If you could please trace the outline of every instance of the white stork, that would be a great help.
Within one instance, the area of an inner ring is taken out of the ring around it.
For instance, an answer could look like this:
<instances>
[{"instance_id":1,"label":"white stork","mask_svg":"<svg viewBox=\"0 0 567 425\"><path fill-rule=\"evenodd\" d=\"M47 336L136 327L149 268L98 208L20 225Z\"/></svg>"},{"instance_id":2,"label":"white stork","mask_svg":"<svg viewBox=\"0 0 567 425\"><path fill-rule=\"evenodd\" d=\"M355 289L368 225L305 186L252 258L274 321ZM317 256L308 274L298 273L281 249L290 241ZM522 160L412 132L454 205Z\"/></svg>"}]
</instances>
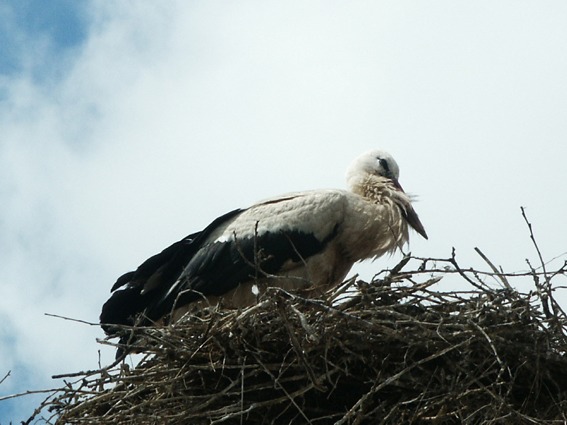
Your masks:
<instances>
[{"instance_id":1,"label":"white stork","mask_svg":"<svg viewBox=\"0 0 567 425\"><path fill-rule=\"evenodd\" d=\"M187 236L141 264L136 271L127 273L120 277L111 289L113 294L103 307L100 319L105 331L111 335L116 333L115 325L149 324L168 317L174 311L178 312L191 303L204 298L213 303L221 296L224 305L236 307L249 305L255 301L257 289L267 286L276 286L289 289L323 288L342 282L354 263L395 251L408 241L408 224L427 240L427 234L411 204L411 200L398 182L399 167L389 154L381 150L372 150L357 158L348 169L347 180L350 190L317 190L288 194L260 202L246 209L234 210L216 219L202 231Z\"/></svg>"}]
</instances>

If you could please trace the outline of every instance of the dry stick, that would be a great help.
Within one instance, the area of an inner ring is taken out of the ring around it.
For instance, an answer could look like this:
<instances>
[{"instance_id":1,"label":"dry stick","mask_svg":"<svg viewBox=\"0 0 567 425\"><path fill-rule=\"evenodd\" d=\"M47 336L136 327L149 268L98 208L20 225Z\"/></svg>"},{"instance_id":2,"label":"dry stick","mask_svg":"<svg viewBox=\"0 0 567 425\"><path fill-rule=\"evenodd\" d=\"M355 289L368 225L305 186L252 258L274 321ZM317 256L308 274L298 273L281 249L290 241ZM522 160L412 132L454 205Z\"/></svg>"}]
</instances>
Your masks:
<instances>
[{"instance_id":1,"label":"dry stick","mask_svg":"<svg viewBox=\"0 0 567 425\"><path fill-rule=\"evenodd\" d=\"M294 401L295 397L303 394L311 389L312 385L311 384L306 387L291 393L286 392L288 391L283 390L285 395L275 399L260 402L256 402L250 405L246 410L242 411L234 411L234 406L231 413L228 408L223 408L214 410L207 412L209 416L217 415L222 413L223 416L221 418L214 420L210 420L210 425L220 423L233 418L235 416L241 416L242 414L249 413L253 410L259 408L276 404L286 401ZM312 423L307 417L308 423Z\"/></svg>"},{"instance_id":2,"label":"dry stick","mask_svg":"<svg viewBox=\"0 0 567 425\"><path fill-rule=\"evenodd\" d=\"M56 375L52 375L51 379L57 379L82 376L83 377L89 376L97 374L102 374L110 370L120 363L127 357L128 353L123 353L120 357L115 360L112 364L101 369L89 370L72 373L60 374Z\"/></svg>"},{"instance_id":3,"label":"dry stick","mask_svg":"<svg viewBox=\"0 0 567 425\"><path fill-rule=\"evenodd\" d=\"M246 363L246 356L244 356L244 357L241 370L241 386L240 390L241 392L240 403L240 407L242 411L244 407L244 402L245 382L245 372L244 374L245 369L244 367ZM244 415L240 415L240 424L243 425Z\"/></svg>"},{"instance_id":4,"label":"dry stick","mask_svg":"<svg viewBox=\"0 0 567 425\"><path fill-rule=\"evenodd\" d=\"M449 270L445 268L432 268L428 269L414 270L407 274L407 276L420 275L424 274L429 275L437 273L442 274L459 274L459 270ZM498 274L507 277L517 278L522 277L530 277L534 275L534 270L522 272L505 272L499 271ZM478 270L466 269L463 271L469 272L473 272L480 276L486 276L490 277L495 275L493 271L486 271ZM450 260L444 259L446 260L438 260L438 262L446 262L454 266L454 263ZM542 277L545 273L535 271L535 274ZM398 276L406 278L406 273L403 272ZM564 270L567 265L567 260L565 265L563 267ZM417 260L420 259L417 257L411 257ZM379 272L381 273L385 271Z\"/></svg>"},{"instance_id":5,"label":"dry stick","mask_svg":"<svg viewBox=\"0 0 567 425\"><path fill-rule=\"evenodd\" d=\"M473 248L489 266L500 279L506 288L511 291L513 290L506 277L487 257L478 247Z\"/></svg>"},{"instance_id":6,"label":"dry stick","mask_svg":"<svg viewBox=\"0 0 567 425\"><path fill-rule=\"evenodd\" d=\"M538 284L536 286L542 302L542 306L545 314L548 319L553 317L549 309L549 301L548 299L551 294L549 277L547 273L545 263L538 245L535 239L533 232L532 225L527 218L524 207L520 207L522 215L529 229L530 237L535 248L543 271L544 279L545 277L546 287L540 288ZM541 289L546 290L542 293ZM526 260L530 266L531 267L528 260Z\"/></svg>"},{"instance_id":7,"label":"dry stick","mask_svg":"<svg viewBox=\"0 0 567 425\"><path fill-rule=\"evenodd\" d=\"M293 312L297 315L300 321L302 327L307 335L309 340L312 341L315 339L318 339L318 337L315 333L315 332L313 328L308 322L304 314L299 311L292 303L290 307Z\"/></svg>"},{"instance_id":8,"label":"dry stick","mask_svg":"<svg viewBox=\"0 0 567 425\"><path fill-rule=\"evenodd\" d=\"M468 321L470 325L474 326L479 332L481 332L484 337L487 341L491 348L500 366L500 369L498 374L497 381L500 381L500 379L504 371L507 367L500 357L493 342L483 328L476 323L469 319Z\"/></svg>"},{"instance_id":9,"label":"dry stick","mask_svg":"<svg viewBox=\"0 0 567 425\"><path fill-rule=\"evenodd\" d=\"M10 369L0 381L0 385L1 384L11 375L11 371Z\"/></svg>"},{"instance_id":10,"label":"dry stick","mask_svg":"<svg viewBox=\"0 0 567 425\"><path fill-rule=\"evenodd\" d=\"M442 356L449 352L454 350L470 342L470 338L452 346L444 349L438 352L420 360L412 364L383 381L378 385L375 383L371 390L358 400L345 415L341 420L335 423L335 425L343 425L366 400L370 396L397 380L402 376L412 370L416 367L430 361Z\"/></svg>"},{"instance_id":11,"label":"dry stick","mask_svg":"<svg viewBox=\"0 0 567 425\"><path fill-rule=\"evenodd\" d=\"M453 265L458 273L462 277L473 286L483 292L486 291L484 287L475 282L466 275L465 271L461 269L456 260L456 254L454 246L452 249L452 255L448 262Z\"/></svg>"},{"instance_id":12,"label":"dry stick","mask_svg":"<svg viewBox=\"0 0 567 425\"><path fill-rule=\"evenodd\" d=\"M547 274L544 260L543 259L542 255L533 233L532 225L528 220L525 211L524 207L520 207L521 209L522 215L528 227L530 235L530 239L531 239L538 255L544 274L547 278Z\"/></svg>"},{"instance_id":13,"label":"dry stick","mask_svg":"<svg viewBox=\"0 0 567 425\"><path fill-rule=\"evenodd\" d=\"M68 317L60 315L49 313L44 313L45 316L47 316L61 319L65 320L89 325L90 326L100 326L100 323L95 323L83 320Z\"/></svg>"},{"instance_id":14,"label":"dry stick","mask_svg":"<svg viewBox=\"0 0 567 425\"><path fill-rule=\"evenodd\" d=\"M393 281L396 276L398 276L403 267L408 263L411 259L412 258L410 254L406 254L402 259L397 265L393 267L389 273L382 281L385 285L390 285Z\"/></svg>"},{"instance_id":15,"label":"dry stick","mask_svg":"<svg viewBox=\"0 0 567 425\"><path fill-rule=\"evenodd\" d=\"M302 417L310 424L312 423L303 410L297 403L295 400L295 396L304 394L308 391L313 388L317 388L316 382L321 380L324 376L318 377L310 376L310 377L311 383L305 387L298 390L292 393L288 392L283 385L281 385L273 374L255 354L254 356L259 364L264 370L272 379L274 383L282 390L287 398L294 406ZM304 368L309 365L304 364ZM310 371L311 376L314 372Z\"/></svg>"},{"instance_id":16,"label":"dry stick","mask_svg":"<svg viewBox=\"0 0 567 425\"><path fill-rule=\"evenodd\" d=\"M316 389L320 391L324 391L326 389L324 385L317 381L314 373L306 358L300 343L296 336L294 331L288 318L285 310L281 302L277 302L277 307L285 326L289 336L293 347L297 355L298 359L303 365L309 377Z\"/></svg>"},{"instance_id":17,"label":"dry stick","mask_svg":"<svg viewBox=\"0 0 567 425\"><path fill-rule=\"evenodd\" d=\"M0 397L0 401L3 401L28 395L38 394L55 393L61 390L61 388L54 388L56 389L35 390L28 390L24 392L9 395Z\"/></svg>"}]
</instances>

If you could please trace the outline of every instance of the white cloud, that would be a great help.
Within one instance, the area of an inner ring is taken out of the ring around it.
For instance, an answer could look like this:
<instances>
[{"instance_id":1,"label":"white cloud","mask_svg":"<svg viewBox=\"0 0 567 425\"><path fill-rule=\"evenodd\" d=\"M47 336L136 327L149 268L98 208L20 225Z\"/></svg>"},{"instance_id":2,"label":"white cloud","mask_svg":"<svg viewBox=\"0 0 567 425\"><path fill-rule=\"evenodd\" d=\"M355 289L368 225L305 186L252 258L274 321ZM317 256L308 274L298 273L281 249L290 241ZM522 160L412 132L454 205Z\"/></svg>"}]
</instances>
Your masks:
<instances>
[{"instance_id":1,"label":"white cloud","mask_svg":"<svg viewBox=\"0 0 567 425\"><path fill-rule=\"evenodd\" d=\"M185 2L139 2L118 3L92 2L90 35L81 47L63 59L66 72L61 79L34 82L29 71L0 80L0 93L7 93L0 107L1 266L3 334L15 339L2 349L0 370L26 368L41 387L51 374L95 367L98 356L94 338L103 335L99 328L44 317L44 311L94 322L115 278L165 245L201 227L225 211L281 192L320 187L342 187L347 162L370 147L384 147L393 153L402 167L401 184L420 198L416 207L431 238L426 242L414 237L413 254L446 257L454 245L466 264L482 264L471 252L475 245L508 270L525 269L524 257L536 258L518 207L525 204L546 259L567 251L563 236L558 234L567 206L562 187L567 178L564 166L567 100L566 8L562 3L476 2L367 2L336 4L309 2ZM364 268L369 275L391 259ZM62 67L55 57L47 63ZM27 63L33 66L33 50Z\"/></svg>"}]
</instances>

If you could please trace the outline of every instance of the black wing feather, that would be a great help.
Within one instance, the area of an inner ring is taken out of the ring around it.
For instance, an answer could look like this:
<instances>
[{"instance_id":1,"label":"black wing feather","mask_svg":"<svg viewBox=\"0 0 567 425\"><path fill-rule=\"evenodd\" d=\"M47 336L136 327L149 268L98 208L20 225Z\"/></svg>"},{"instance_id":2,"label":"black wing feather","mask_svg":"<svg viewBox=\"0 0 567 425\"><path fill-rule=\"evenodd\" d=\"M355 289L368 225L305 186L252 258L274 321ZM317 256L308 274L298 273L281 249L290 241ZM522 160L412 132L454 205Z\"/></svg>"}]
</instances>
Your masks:
<instances>
[{"instance_id":1,"label":"black wing feather","mask_svg":"<svg viewBox=\"0 0 567 425\"><path fill-rule=\"evenodd\" d=\"M291 262L300 264L310 257L323 251L328 242L336 235L338 228L337 224L331 233L322 241L311 234L298 231L274 232L267 232L252 238L213 243L198 251L192 258L180 278L180 284L176 291L170 293L156 305L156 315L166 314L175 308L181 307L204 296L220 296L235 288L240 284L255 278L278 274L285 263Z\"/></svg>"},{"instance_id":2,"label":"black wing feather","mask_svg":"<svg viewBox=\"0 0 567 425\"><path fill-rule=\"evenodd\" d=\"M173 244L144 262L136 270L125 274L118 278L112 289L113 293L110 298L103 306L100 318L100 323L107 334L111 335L117 332L112 325L133 325L139 320L140 325L148 324L161 318L153 314L156 302L162 298L177 280L193 256L197 253L204 241L218 226L242 212L242 210L236 209L216 219L201 232L194 233ZM152 285L147 285L150 280Z\"/></svg>"}]
</instances>

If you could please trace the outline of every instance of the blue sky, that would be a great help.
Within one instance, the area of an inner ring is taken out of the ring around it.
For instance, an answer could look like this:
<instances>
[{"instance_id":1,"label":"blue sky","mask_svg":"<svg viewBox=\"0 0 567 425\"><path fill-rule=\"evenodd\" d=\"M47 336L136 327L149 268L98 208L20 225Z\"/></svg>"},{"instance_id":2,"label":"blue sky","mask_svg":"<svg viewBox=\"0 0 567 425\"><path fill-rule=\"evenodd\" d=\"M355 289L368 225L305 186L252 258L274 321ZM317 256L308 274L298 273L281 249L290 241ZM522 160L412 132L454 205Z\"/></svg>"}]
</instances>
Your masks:
<instances>
[{"instance_id":1,"label":"blue sky","mask_svg":"<svg viewBox=\"0 0 567 425\"><path fill-rule=\"evenodd\" d=\"M3 111L10 108L11 99L7 88L12 80L28 79L46 87L63 77L60 59L67 57L87 39L88 23L84 8L86 4L81 2L57 0L47 2L39 0L25 1L3 1L0 5L0 99ZM15 354L9 351L18 344L17 332L14 332L13 320L19 320L0 308L1 325L0 331L3 359L0 373L3 377L9 370L10 374L0 391L0 396L28 389L48 388L37 384L47 382L44 377L39 378L29 361L18 361ZM22 189L21 184L11 176L3 175L0 191L3 205L0 226L2 233L0 240L1 251L6 255L3 266L17 256L13 251L29 252L34 250L32 237L22 234L21 229L13 229L12 213L19 214L19 210L8 212L8 207ZM24 419L43 398L43 396L31 396L27 399L0 402L0 423ZM7 283L4 275L0 287L13 286L23 293L34 288L26 288L25 281ZM15 142L4 133L0 138L0 149L3 153L10 152L9 145ZM35 348L37 355L41 355L42 348L40 344ZM20 166L25 167L25 158L21 158ZM56 280L58 277L51 275L47 280ZM10 289L4 296L9 297ZM11 379L18 383L10 383Z\"/></svg>"},{"instance_id":2,"label":"blue sky","mask_svg":"<svg viewBox=\"0 0 567 425\"><path fill-rule=\"evenodd\" d=\"M5 2L0 4L0 288L0 376L11 370L11 375L0 387L0 395L60 385L50 375L88 369L111 360L113 353L95 342L103 336L100 328L47 317L44 312L95 322L115 278L180 237L201 228L221 213L279 193L313 188L344 187L344 173L351 159L377 146L391 152L400 165L402 186L419 197L415 206L431 239L412 238L411 250L415 255L446 258L454 246L462 265L487 268L474 252L476 245L507 271L526 270L525 258L538 262L519 208L525 205L544 256L552 268L566 260L565 232L562 225L567 209L565 193L567 136L567 7L563 1L536 2L520 1L358 1L343 3L290 1L196 2L138 2L68 1ZM26 419L39 398L0 402L0 424ZM366 278L398 261L395 256L356 268ZM518 281L522 290L530 289L530 281Z\"/></svg>"},{"instance_id":3,"label":"blue sky","mask_svg":"<svg viewBox=\"0 0 567 425\"><path fill-rule=\"evenodd\" d=\"M0 44L2 48L2 54L0 58L0 72L4 75L13 75L28 71L32 71L37 78L41 78L41 72L53 73L58 67L58 62L51 58L68 54L67 50L80 48L81 43L86 40L88 28L88 17L85 10L86 3L69 0L53 0L48 2L39 0L26 0L24 1L3 1L0 7L0 12L2 19L0 26ZM43 66L36 65L30 69L26 69L26 58L23 52L32 45L44 50Z\"/></svg>"}]
</instances>

